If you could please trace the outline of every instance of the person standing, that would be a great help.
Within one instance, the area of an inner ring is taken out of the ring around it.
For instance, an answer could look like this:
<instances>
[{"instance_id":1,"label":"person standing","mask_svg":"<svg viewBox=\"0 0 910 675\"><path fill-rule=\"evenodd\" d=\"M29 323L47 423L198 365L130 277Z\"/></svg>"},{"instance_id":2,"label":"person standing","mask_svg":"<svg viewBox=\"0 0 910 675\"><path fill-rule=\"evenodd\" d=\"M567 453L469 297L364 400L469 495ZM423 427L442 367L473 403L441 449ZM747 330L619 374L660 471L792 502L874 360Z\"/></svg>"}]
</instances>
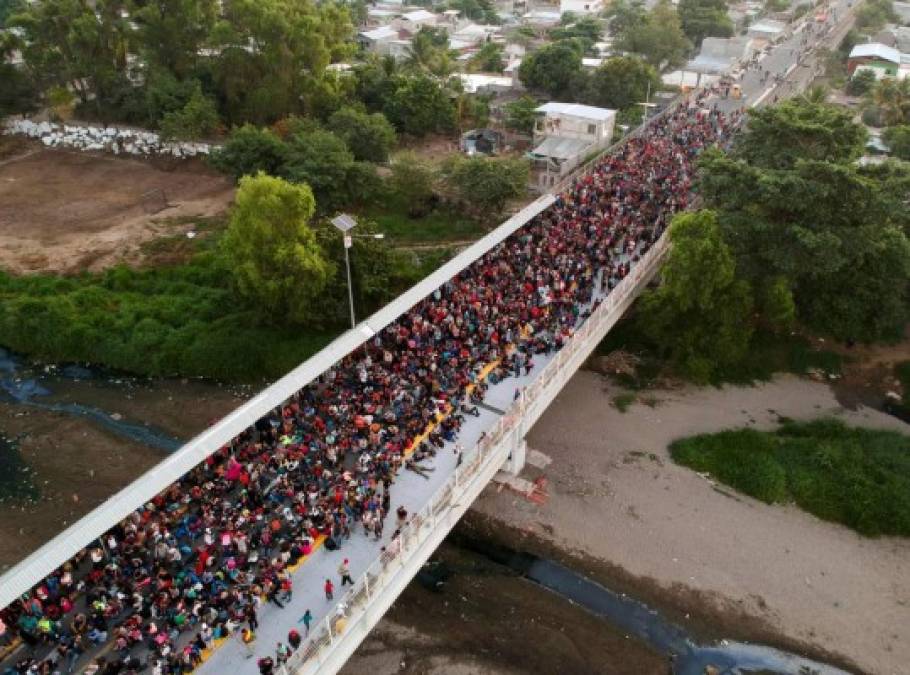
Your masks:
<instances>
[{"instance_id":1,"label":"person standing","mask_svg":"<svg viewBox=\"0 0 910 675\"><path fill-rule=\"evenodd\" d=\"M353 580L350 573L349 561L346 557L341 564L338 569L338 573L341 578L341 585L342 587L348 584L353 585Z\"/></svg>"},{"instance_id":2,"label":"person standing","mask_svg":"<svg viewBox=\"0 0 910 675\"><path fill-rule=\"evenodd\" d=\"M324 587L326 599L330 602L333 598L334 586L330 579L326 579Z\"/></svg>"},{"instance_id":3,"label":"person standing","mask_svg":"<svg viewBox=\"0 0 910 675\"><path fill-rule=\"evenodd\" d=\"M299 648L302 639L300 633L295 629L293 628L289 631L287 639L291 649L295 651Z\"/></svg>"}]
</instances>

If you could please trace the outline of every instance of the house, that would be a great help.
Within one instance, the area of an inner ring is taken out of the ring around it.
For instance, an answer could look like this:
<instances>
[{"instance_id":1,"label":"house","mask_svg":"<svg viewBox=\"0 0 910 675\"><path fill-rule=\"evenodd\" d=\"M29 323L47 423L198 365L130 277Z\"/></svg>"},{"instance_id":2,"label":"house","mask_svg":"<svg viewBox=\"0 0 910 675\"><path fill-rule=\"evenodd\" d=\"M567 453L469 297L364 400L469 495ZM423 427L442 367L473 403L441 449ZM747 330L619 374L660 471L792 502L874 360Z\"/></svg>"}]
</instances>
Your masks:
<instances>
[{"instance_id":1,"label":"house","mask_svg":"<svg viewBox=\"0 0 910 675\"><path fill-rule=\"evenodd\" d=\"M371 30L363 31L358 34L358 41L364 49L381 56L391 56L397 60L406 58L411 42L406 37L407 33L389 26L382 26Z\"/></svg>"},{"instance_id":2,"label":"house","mask_svg":"<svg viewBox=\"0 0 910 675\"><path fill-rule=\"evenodd\" d=\"M538 9L534 9L526 13L522 17L523 23L530 26L541 28L546 28L555 26L560 23L560 13L557 11Z\"/></svg>"},{"instance_id":3,"label":"house","mask_svg":"<svg viewBox=\"0 0 910 675\"><path fill-rule=\"evenodd\" d=\"M599 14L605 7L603 0L560 0L559 7L559 11L560 15L567 13L571 13L576 15Z\"/></svg>"},{"instance_id":4,"label":"house","mask_svg":"<svg viewBox=\"0 0 910 675\"><path fill-rule=\"evenodd\" d=\"M534 129L534 148L528 153L538 174L538 185L541 190L548 190L592 154L604 149L611 144L617 111L584 105L555 102L549 102L536 109L537 116Z\"/></svg>"},{"instance_id":5,"label":"house","mask_svg":"<svg viewBox=\"0 0 910 675\"><path fill-rule=\"evenodd\" d=\"M435 14L424 9L419 9L402 14L400 18L400 24L402 28L412 34L417 33L422 27L435 27L438 22L438 18Z\"/></svg>"},{"instance_id":6,"label":"house","mask_svg":"<svg viewBox=\"0 0 910 675\"><path fill-rule=\"evenodd\" d=\"M714 37L706 37L703 41L700 51L696 58L688 63L687 69L695 72L709 74L716 74L728 71L738 62L748 59L756 50L755 41L747 37L718 38Z\"/></svg>"},{"instance_id":7,"label":"house","mask_svg":"<svg viewBox=\"0 0 910 675\"><path fill-rule=\"evenodd\" d=\"M747 36L753 38L773 42L782 37L787 27L786 22L769 19L763 19L750 25L747 31Z\"/></svg>"},{"instance_id":8,"label":"house","mask_svg":"<svg viewBox=\"0 0 910 675\"><path fill-rule=\"evenodd\" d=\"M476 73L460 73L456 75L462 83L463 89L465 93L473 94L478 93L489 93L493 94L500 93L511 90L517 86L515 80L509 75L495 75Z\"/></svg>"},{"instance_id":9,"label":"house","mask_svg":"<svg viewBox=\"0 0 910 675\"><path fill-rule=\"evenodd\" d=\"M910 2L904 2L896 1L892 3L893 10L897 16L900 23L903 24L910 24Z\"/></svg>"},{"instance_id":10,"label":"house","mask_svg":"<svg viewBox=\"0 0 910 675\"><path fill-rule=\"evenodd\" d=\"M477 45L490 39L501 31L499 26L482 25L469 23L454 31L450 32L450 39L472 46Z\"/></svg>"},{"instance_id":11,"label":"house","mask_svg":"<svg viewBox=\"0 0 910 675\"><path fill-rule=\"evenodd\" d=\"M877 66L883 69L890 75L896 75L901 63L901 52L894 48L878 43L867 43L854 46L850 53L847 63L847 71L851 76L859 65Z\"/></svg>"}]
</instances>

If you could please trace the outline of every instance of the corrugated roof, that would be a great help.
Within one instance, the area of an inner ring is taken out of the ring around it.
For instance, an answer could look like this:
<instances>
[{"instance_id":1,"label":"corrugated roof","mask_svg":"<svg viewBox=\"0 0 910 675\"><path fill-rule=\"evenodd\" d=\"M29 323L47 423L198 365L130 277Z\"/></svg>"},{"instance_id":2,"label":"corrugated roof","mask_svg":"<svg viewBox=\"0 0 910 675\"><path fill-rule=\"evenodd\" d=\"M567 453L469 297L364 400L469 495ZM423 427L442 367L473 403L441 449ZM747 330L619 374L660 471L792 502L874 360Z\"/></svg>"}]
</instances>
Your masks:
<instances>
[{"instance_id":1,"label":"corrugated roof","mask_svg":"<svg viewBox=\"0 0 910 675\"><path fill-rule=\"evenodd\" d=\"M535 112L565 115L594 120L603 121L615 116L616 111L608 109L572 103L549 102L538 107Z\"/></svg>"},{"instance_id":2,"label":"corrugated roof","mask_svg":"<svg viewBox=\"0 0 910 675\"><path fill-rule=\"evenodd\" d=\"M901 54L898 50L880 43L866 43L854 46L850 53L849 58L856 58L871 57L880 58L895 63L901 63Z\"/></svg>"},{"instance_id":3,"label":"corrugated roof","mask_svg":"<svg viewBox=\"0 0 910 675\"><path fill-rule=\"evenodd\" d=\"M272 410L385 327L552 204L556 198L550 194L542 196L518 212L493 231L467 248L430 275L353 329L346 332L312 357L191 440L174 453L0 576L0 608L6 607L85 547L151 499Z\"/></svg>"},{"instance_id":4,"label":"corrugated roof","mask_svg":"<svg viewBox=\"0 0 910 675\"><path fill-rule=\"evenodd\" d=\"M546 138L543 142L531 151L531 154L542 157L546 157L565 160L576 157L592 145L591 141L581 139L551 136Z\"/></svg>"}]
</instances>

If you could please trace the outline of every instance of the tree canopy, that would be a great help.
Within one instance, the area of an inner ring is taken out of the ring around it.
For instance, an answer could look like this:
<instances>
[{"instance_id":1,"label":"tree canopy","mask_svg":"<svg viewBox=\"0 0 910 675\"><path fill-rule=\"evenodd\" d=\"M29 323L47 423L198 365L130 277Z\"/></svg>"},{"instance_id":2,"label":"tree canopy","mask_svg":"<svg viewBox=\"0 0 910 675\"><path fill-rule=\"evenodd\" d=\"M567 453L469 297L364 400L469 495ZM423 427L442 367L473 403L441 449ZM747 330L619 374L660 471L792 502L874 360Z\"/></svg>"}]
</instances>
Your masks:
<instances>
[{"instance_id":1,"label":"tree canopy","mask_svg":"<svg viewBox=\"0 0 910 675\"><path fill-rule=\"evenodd\" d=\"M627 109L644 101L648 92L655 93L660 85L660 80L655 69L638 58L626 56L615 56L607 59L596 69L587 82L585 102L597 106L621 110Z\"/></svg>"},{"instance_id":2,"label":"tree canopy","mask_svg":"<svg viewBox=\"0 0 910 675\"><path fill-rule=\"evenodd\" d=\"M899 333L910 314L910 240L905 204L910 195L910 166L899 164L862 168L854 165L865 136L864 130L850 121L849 114L828 105L795 100L768 110L750 112L749 130L739 138L731 157L709 151L701 162L700 189L706 205L716 209L725 239L736 257L738 274L752 284L757 293L767 297L770 283L778 284L777 295L788 287L799 321L811 329L841 339L875 341Z\"/></svg>"},{"instance_id":3,"label":"tree canopy","mask_svg":"<svg viewBox=\"0 0 910 675\"><path fill-rule=\"evenodd\" d=\"M723 238L716 214L710 210L676 215L668 232L672 248L661 270L661 283L657 290L647 292L642 298L643 325L647 335L686 375L699 382L709 382L715 368L739 361L746 353L752 333L750 318L752 299L749 283L737 277L735 259Z\"/></svg>"},{"instance_id":4,"label":"tree canopy","mask_svg":"<svg viewBox=\"0 0 910 675\"><path fill-rule=\"evenodd\" d=\"M332 278L334 269L326 260L313 232L308 225L315 207L312 191L305 185L293 185L279 178L259 174L241 178L228 229L222 241L222 248L229 261L238 292L252 304L266 321L276 324L304 322L308 319L314 302Z\"/></svg>"},{"instance_id":5,"label":"tree canopy","mask_svg":"<svg viewBox=\"0 0 910 675\"><path fill-rule=\"evenodd\" d=\"M622 51L631 52L641 55L648 64L659 70L674 67L685 62L685 58L691 48L691 44L683 31L678 11L666 0L662 0L655 5L650 12L645 13L640 5L630 5L623 0L611 6L611 26L615 36L615 46Z\"/></svg>"},{"instance_id":6,"label":"tree canopy","mask_svg":"<svg viewBox=\"0 0 910 675\"><path fill-rule=\"evenodd\" d=\"M727 13L727 0L680 0L677 7L683 31L695 47L699 47L705 37L730 37L733 33L733 25Z\"/></svg>"},{"instance_id":7,"label":"tree canopy","mask_svg":"<svg viewBox=\"0 0 910 675\"><path fill-rule=\"evenodd\" d=\"M582 74L582 63L583 47L578 40L562 40L547 45L525 57L519 68L519 77L528 88L545 92L552 98L564 100L571 98L572 92L576 89L579 78Z\"/></svg>"},{"instance_id":8,"label":"tree canopy","mask_svg":"<svg viewBox=\"0 0 910 675\"><path fill-rule=\"evenodd\" d=\"M467 158L459 155L450 157L444 170L448 183L454 190L461 201L480 213L486 213L495 216L500 214L508 200L526 194L529 177L529 165L525 159L497 159L482 157Z\"/></svg>"}]
</instances>

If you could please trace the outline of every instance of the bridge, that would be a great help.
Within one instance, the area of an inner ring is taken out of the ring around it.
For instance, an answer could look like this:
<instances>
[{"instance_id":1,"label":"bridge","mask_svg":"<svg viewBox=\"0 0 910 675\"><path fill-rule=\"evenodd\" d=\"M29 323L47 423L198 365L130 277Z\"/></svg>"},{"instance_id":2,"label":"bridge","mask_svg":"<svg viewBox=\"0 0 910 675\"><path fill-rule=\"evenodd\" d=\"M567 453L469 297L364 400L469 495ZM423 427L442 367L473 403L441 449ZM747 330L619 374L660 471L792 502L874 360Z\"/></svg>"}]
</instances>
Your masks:
<instances>
[{"instance_id":1,"label":"bridge","mask_svg":"<svg viewBox=\"0 0 910 675\"><path fill-rule=\"evenodd\" d=\"M307 558L293 576L298 583L316 582L295 593L292 610L313 606L315 620L306 640L281 670L288 673L337 672L497 472L519 473L524 464L526 449L524 437L554 398L657 272L669 248L666 238L661 236L643 255L609 294L597 293L590 313L560 350L536 358L533 373L491 384L478 418L468 420L458 438L466 449L460 458L441 450L436 460L436 471L429 479L406 471L397 480L393 507L406 504L411 515L398 537L370 543L361 540L344 546L344 556L350 556L355 583L331 602L314 604L322 592L320 578L338 578L334 571L343 555L318 551ZM400 297L333 341L330 345L238 408L0 577L0 608L9 605L72 557L224 446L348 355L368 342L455 276L555 204L557 197L548 193L535 200ZM252 662L244 661L244 647L234 639L208 653L201 671L256 672ZM297 622L294 613L265 610L259 638L266 651ZM744 77L744 91L752 105L768 101L770 90L763 90L757 77L751 85ZM798 37L795 32L765 58L776 59L775 51L789 50ZM849 25L845 17L828 35L842 34ZM793 72L783 56L779 58L781 71ZM743 101L720 101L720 107L742 105Z\"/></svg>"}]
</instances>

